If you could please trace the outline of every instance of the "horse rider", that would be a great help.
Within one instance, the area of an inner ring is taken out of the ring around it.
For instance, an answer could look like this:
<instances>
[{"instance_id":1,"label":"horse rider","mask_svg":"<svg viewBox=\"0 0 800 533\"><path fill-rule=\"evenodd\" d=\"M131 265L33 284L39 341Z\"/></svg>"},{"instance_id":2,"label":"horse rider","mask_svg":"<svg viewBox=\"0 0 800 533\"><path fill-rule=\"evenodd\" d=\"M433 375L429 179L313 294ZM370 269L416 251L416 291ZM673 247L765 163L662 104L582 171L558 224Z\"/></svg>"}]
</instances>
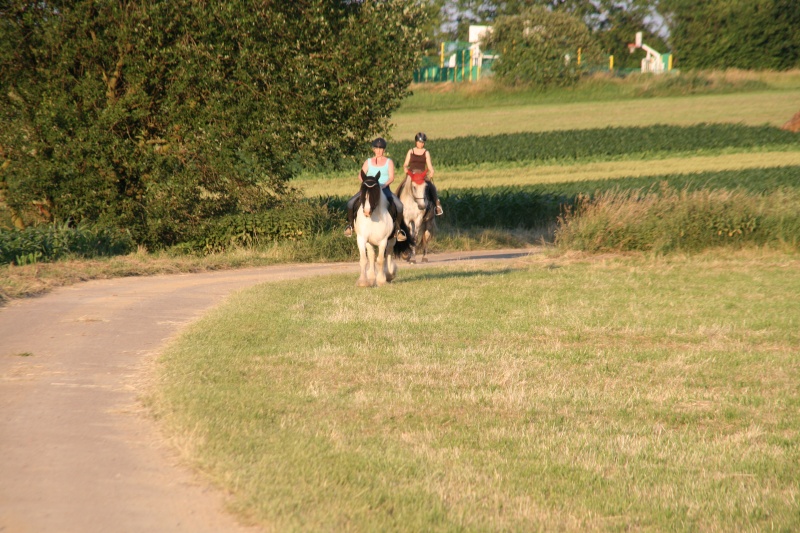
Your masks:
<instances>
[{"instance_id":1,"label":"horse rider","mask_svg":"<svg viewBox=\"0 0 800 533\"><path fill-rule=\"evenodd\" d=\"M435 213L438 217L443 214L443 209L440 202L436 188L433 182L434 169L431 160L431 156L429 151L424 148L427 141L426 133L420 132L415 135L415 146L410 149L405 157L404 168L408 176L425 174L424 179L427 181L431 196L435 201L436 209Z\"/></svg>"},{"instance_id":2,"label":"horse rider","mask_svg":"<svg viewBox=\"0 0 800 533\"><path fill-rule=\"evenodd\" d=\"M389 212L395 222L395 228L398 222L402 220L403 212L403 206L401 202L392 192L389 186L394 180L395 169L393 161L384 155L387 145L386 140L380 137L374 140L371 144L375 157L366 159L360 170L368 176L375 176L379 174L379 182L388 201ZM347 226L344 233L347 237L351 237L357 209L356 205L360 196L360 191L347 202ZM398 228L395 236L398 242L407 240L407 236L403 230ZM359 173L359 182L362 177Z\"/></svg>"}]
</instances>

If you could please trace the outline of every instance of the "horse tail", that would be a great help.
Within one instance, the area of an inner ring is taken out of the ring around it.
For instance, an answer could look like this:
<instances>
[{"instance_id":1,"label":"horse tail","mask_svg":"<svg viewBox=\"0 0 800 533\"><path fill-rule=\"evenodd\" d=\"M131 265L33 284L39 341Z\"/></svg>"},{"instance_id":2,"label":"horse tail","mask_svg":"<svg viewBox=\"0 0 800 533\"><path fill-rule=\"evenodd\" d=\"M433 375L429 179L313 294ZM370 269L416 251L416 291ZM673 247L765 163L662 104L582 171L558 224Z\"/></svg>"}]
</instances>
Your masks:
<instances>
[{"instance_id":1,"label":"horse tail","mask_svg":"<svg viewBox=\"0 0 800 533\"><path fill-rule=\"evenodd\" d=\"M399 228L406 233L407 237L408 237L406 241L396 241L392 251L393 255L397 257L401 257L405 253L410 251L412 246L415 246L416 242L404 220L401 219L399 223Z\"/></svg>"}]
</instances>

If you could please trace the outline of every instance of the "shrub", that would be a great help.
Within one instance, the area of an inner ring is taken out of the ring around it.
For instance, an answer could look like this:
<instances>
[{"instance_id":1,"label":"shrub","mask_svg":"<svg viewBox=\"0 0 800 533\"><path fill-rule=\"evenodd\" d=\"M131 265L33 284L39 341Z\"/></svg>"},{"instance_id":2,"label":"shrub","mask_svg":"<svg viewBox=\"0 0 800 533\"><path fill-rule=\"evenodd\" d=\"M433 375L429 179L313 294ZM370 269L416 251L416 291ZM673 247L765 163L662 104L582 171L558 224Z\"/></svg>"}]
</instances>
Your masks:
<instances>
[{"instance_id":1,"label":"shrub","mask_svg":"<svg viewBox=\"0 0 800 533\"><path fill-rule=\"evenodd\" d=\"M326 203L310 201L299 201L292 204L259 213L231 215L208 220L199 229L193 239L174 247L176 251L207 254L220 252L237 247L253 247L276 241L297 241L305 239L313 234L330 230L336 223L336 215L332 215Z\"/></svg>"},{"instance_id":2,"label":"shrub","mask_svg":"<svg viewBox=\"0 0 800 533\"><path fill-rule=\"evenodd\" d=\"M18 265L55 260L71 256L86 258L119 255L129 253L135 248L135 244L129 232L124 230L79 224L75 227L65 223L30 227L23 230L0 230L0 264L12 263Z\"/></svg>"}]
</instances>

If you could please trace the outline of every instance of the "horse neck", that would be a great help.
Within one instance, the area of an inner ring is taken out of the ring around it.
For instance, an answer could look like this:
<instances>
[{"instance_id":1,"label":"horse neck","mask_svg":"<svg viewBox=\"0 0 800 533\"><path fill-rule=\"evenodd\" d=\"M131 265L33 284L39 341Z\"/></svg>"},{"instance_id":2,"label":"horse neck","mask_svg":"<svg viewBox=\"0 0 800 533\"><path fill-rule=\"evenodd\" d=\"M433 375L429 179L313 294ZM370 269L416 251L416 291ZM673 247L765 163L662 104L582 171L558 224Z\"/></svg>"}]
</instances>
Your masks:
<instances>
[{"instance_id":1,"label":"horse neck","mask_svg":"<svg viewBox=\"0 0 800 533\"><path fill-rule=\"evenodd\" d=\"M414 200L414 186L413 181L410 176L407 176L403 183L401 189L400 194L401 202L403 199Z\"/></svg>"}]
</instances>

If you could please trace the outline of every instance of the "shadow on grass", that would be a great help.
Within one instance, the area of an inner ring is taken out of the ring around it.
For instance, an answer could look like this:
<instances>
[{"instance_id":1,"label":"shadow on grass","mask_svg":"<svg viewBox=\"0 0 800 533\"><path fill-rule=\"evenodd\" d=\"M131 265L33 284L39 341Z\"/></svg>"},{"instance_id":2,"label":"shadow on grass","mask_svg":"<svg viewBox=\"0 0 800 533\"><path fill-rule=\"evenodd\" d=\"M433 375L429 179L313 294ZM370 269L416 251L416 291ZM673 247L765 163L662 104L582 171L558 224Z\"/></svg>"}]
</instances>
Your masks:
<instances>
[{"instance_id":1,"label":"shadow on grass","mask_svg":"<svg viewBox=\"0 0 800 533\"><path fill-rule=\"evenodd\" d=\"M520 270L512 268L504 268L499 270L488 270L456 271L458 272L448 271L414 272L403 272L402 277L394 280L391 284L401 284L422 281L446 279L471 278L475 277L505 275Z\"/></svg>"}]
</instances>

